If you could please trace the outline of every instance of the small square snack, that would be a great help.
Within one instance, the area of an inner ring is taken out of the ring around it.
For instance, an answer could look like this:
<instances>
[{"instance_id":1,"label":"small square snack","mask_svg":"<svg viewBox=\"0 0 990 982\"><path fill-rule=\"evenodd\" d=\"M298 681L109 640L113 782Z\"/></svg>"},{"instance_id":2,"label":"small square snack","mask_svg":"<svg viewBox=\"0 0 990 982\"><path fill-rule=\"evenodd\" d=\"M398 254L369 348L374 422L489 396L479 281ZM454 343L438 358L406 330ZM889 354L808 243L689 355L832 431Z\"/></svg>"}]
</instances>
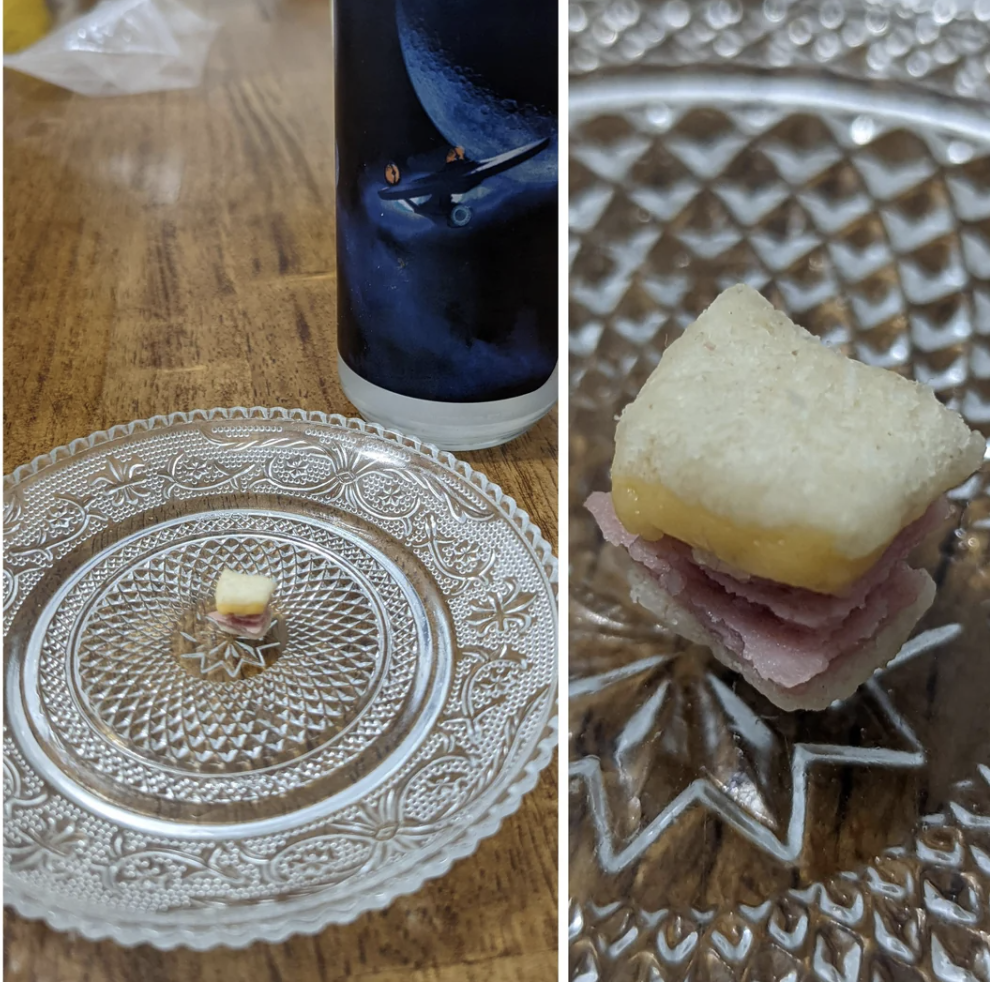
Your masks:
<instances>
[{"instance_id":1,"label":"small square snack","mask_svg":"<svg viewBox=\"0 0 990 982\"><path fill-rule=\"evenodd\" d=\"M269 605L275 588L275 582L265 576L244 574L225 568L218 579L215 590L216 610L207 615L221 630L237 636L256 640L265 636L271 624L272 616Z\"/></svg>"},{"instance_id":2,"label":"small square snack","mask_svg":"<svg viewBox=\"0 0 990 982\"><path fill-rule=\"evenodd\" d=\"M593 494L587 503L609 541L626 547L637 564L630 574L633 598L683 637L704 645L783 709L820 708L848 695L895 655L934 598L934 585L927 573L909 567L907 554L951 514L944 493L980 468L987 441L941 404L930 389L890 372L847 359L795 324L750 287L738 285L726 291L670 346L634 401L623 411L617 428L611 494Z\"/></svg>"}]
</instances>

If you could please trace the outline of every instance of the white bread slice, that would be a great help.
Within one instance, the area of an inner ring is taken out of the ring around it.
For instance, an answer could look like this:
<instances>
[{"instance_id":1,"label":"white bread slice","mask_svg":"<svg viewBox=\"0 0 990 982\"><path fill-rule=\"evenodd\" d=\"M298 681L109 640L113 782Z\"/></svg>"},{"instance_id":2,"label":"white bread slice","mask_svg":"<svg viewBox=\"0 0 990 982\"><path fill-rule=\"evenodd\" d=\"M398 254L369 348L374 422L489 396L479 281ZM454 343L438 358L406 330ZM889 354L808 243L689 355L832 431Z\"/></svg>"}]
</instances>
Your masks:
<instances>
[{"instance_id":1,"label":"white bread slice","mask_svg":"<svg viewBox=\"0 0 990 982\"><path fill-rule=\"evenodd\" d=\"M618 424L612 475L662 486L687 504L697 505L735 525L774 529L784 527L812 529L831 537L835 551L853 560L868 556L886 545L902 527L920 516L936 497L962 482L981 465L987 441L938 401L931 389L882 369L858 363L827 347L746 285L728 288L670 347Z\"/></svg>"},{"instance_id":2,"label":"white bread slice","mask_svg":"<svg viewBox=\"0 0 990 982\"><path fill-rule=\"evenodd\" d=\"M627 573L631 598L656 616L661 623L679 636L709 649L720 662L743 676L745 680L778 707L786 711L826 709L833 701L847 698L877 670L895 657L935 597L935 582L926 573L926 582L916 601L893 618L871 639L858 648L832 662L826 670L796 689L786 689L759 675L753 665L725 647L719 639L706 629L690 611L676 602L642 566L630 562Z\"/></svg>"},{"instance_id":3,"label":"white bread slice","mask_svg":"<svg viewBox=\"0 0 990 982\"><path fill-rule=\"evenodd\" d=\"M239 573L229 568L224 568L216 584L215 603L217 612L221 614L244 616L258 615L264 612L270 601L275 588L275 582L264 576Z\"/></svg>"}]
</instances>

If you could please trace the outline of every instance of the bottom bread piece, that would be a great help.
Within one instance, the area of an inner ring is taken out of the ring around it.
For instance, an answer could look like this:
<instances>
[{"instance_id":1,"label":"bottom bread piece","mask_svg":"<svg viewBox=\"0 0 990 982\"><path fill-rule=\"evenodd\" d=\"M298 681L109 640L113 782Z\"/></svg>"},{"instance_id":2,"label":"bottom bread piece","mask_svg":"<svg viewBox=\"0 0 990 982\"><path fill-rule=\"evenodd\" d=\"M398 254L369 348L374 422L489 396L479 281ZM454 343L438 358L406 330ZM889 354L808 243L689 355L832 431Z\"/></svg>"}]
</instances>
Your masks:
<instances>
[{"instance_id":1,"label":"bottom bread piece","mask_svg":"<svg viewBox=\"0 0 990 982\"><path fill-rule=\"evenodd\" d=\"M935 599L935 583L927 573L917 599L890 619L872 638L832 661L824 671L795 688L785 688L761 676L751 664L731 651L687 609L678 603L643 566L630 565L627 575L632 599L655 615L664 626L685 639L708 648L721 663L740 674L754 687L778 707L787 711L824 709L834 701L847 698L879 668L886 664L898 653L919 620Z\"/></svg>"}]
</instances>

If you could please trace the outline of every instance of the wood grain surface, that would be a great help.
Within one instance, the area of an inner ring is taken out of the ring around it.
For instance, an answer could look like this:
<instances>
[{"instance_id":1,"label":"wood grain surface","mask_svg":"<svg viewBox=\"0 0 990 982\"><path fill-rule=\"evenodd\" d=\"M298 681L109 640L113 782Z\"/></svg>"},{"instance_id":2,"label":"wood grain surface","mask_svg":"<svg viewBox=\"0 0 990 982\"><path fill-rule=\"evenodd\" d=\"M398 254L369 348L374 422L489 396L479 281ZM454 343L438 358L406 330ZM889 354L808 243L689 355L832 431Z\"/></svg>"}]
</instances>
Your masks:
<instances>
[{"instance_id":1,"label":"wood grain surface","mask_svg":"<svg viewBox=\"0 0 990 982\"><path fill-rule=\"evenodd\" d=\"M355 414L340 391L335 372L333 234L333 149L329 17L324 0L210 0L205 10L222 24L202 87L195 90L91 101L5 70L4 265L4 471L93 430L155 414L211 406L276 405ZM547 982L556 978L556 766L551 766L514 817L443 878L352 925L270 946L202 954L124 948L63 935L5 912L4 977L9 982L322 982L341 979L383 982ZM522 503L557 548L557 414L550 415L529 434L504 448L462 455Z\"/></svg>"}]
</instances>

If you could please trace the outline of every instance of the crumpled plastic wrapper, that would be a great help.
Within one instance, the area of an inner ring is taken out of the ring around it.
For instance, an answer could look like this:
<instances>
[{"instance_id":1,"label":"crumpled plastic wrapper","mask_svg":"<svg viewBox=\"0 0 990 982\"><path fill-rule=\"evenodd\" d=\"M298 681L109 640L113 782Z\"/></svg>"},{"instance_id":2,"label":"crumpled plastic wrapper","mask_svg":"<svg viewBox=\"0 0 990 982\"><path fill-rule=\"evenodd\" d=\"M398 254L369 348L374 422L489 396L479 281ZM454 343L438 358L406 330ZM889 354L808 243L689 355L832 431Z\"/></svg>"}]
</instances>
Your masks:
<instances>
[{"instance_id":1,"label":"crumpled plastic wrapper","mask_svg":"<svg viewBox=\"0 0 990 982\"><path fill-rule=\"evenodd\" d=\"M208 53L219 26L174 0L104 0L88 13L66 24L26 50L4 58L5 66L87 96L123 95L195 87L200 84Z\"/></svg>"}]
</instances>

